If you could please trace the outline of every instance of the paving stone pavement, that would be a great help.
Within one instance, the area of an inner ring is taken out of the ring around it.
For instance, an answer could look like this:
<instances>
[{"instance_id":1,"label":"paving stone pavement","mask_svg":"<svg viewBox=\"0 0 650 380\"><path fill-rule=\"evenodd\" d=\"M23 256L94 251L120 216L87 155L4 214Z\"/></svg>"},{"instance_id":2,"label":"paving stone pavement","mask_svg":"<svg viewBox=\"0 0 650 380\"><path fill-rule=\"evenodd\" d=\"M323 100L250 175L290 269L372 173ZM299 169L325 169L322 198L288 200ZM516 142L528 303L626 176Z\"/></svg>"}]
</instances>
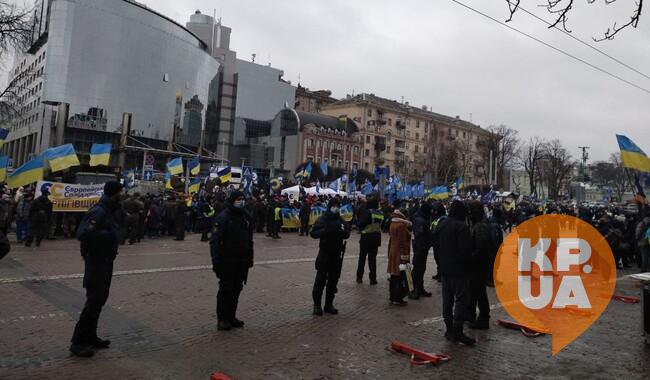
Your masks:
<instances>
[{"instance_id":1,"label":"paving stone pavement","mask_svg":"<svg viewBox=\"0 0 650 380\"><path fill-rule=\"evenodd\" d=\"M388 283L385 279L386 244L381 248L378 266L381 280L377 286L355 284L355 277L358 234L351 238L336 301L340 315L317 317L311 315L311 297L317 241L294 234L283 234L283 239L272 240L259 233L256 237L256 262L240 301L239 317L247 322L244 329L228 332L217 332L215 311L217 282L210 268L208 246L192 234L184 243L168 239L146 240L136 245L122 247L116 263L110 298L100 321L100 335L113 341L110 349L99 351L93 359L71 358L67 350L70 336L84 300L80 277L83 267L76 240L45 241L41 249L14 246L10 255L0 262L0 379L208 379L212 372L224 372L236 379L458 379L568 379L572 378L641 379L650 377L650 350L642 343L640 305L612 302L600 319L583 335L554 358L551 354L551 341L549 336L531 339L517 332L492 325L489 331L472 332L479 340L475 348L448 343L443 337L439 284L429 278L435 264L430 257L426 285L434 294L433 298L410 302L406 308L395 308L388 304ZM410 366L408 357L390 352L387 348L394 339L430 352L451 354L452 360L437 366ZM640 292L634 280L623 277L631 272L621 272L617 293L638 296ZM507 317L491 288L488 295L494 305L493 320Z\"/></svg>"}]
</instances>

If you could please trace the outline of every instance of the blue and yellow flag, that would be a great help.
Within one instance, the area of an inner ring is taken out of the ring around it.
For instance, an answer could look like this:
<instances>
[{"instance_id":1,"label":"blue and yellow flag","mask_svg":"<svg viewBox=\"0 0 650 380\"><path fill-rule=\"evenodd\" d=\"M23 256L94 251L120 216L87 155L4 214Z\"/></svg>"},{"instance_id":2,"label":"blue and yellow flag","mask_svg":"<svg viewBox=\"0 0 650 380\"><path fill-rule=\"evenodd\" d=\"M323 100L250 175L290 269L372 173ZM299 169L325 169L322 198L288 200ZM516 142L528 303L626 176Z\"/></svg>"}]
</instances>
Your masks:
<instances>
[{"instance_id":1,"label":"blue and yellow flag","mask_svg":"<svg viewBox=\"0 0 650 380\"><path fill-rule=\"evenodd\" d=\"M2 182L6 181L7 177L7 173L9 157L7 156L0 156L0 182Z\"/></svg>"},{"instance_id":2,"label":"blue and yellow flag","mask_svg":"<svg viewBox=\"0 0 650 380\"><path fill-rule=\"evenodd\" d=\"M0 128L0 149L4 144L5 140L7 139L9 132L9 130L8 129Z\"/></svg>"},{"instance_id":3,"label":"blue and yellow flag","mask_svg":"<svg viewBox=\"0 0 650 380\"><path fill-rule=\"evenodd\" d=\"M433 200L444 200L449 198L449 191L447 187L448 186L437 186L439 187L432 188L430 195L429 194L428 199Z\"/></svg>"},{"instance_id":4,"label":"blue and yellow flag","mask_svg":"<svg viewBox=\"0 0 650 380\"><path fill-rule=\"evenodd\" d=\"M164 176L165 189L172 190L173 190L173 187L171 181L171 173L167 172L166 172Z\"/></svg>"},{"instance_id":5,"label":"blue and yellow flag","mask_svg":"<svg viewBox=\"0 0 650 380\"><path fill-rule=\"evenodd\" d=\"M346 222L351 222L353 218L353 207L351 204L347 204L340 207L339 212L341 216L342 219Z\"/></svg>"},{"instance_id":6,"label":"blue and yellow flag","mask_svg":"<svg viewBox=\"0 0 650 380\"><path fill-rule=\"evenodd\" d=\"M47 158L52 172L55 172L67 169L73 166L79 166L80 164L74 148L72 144L67 144L56 147L49 148L44 152L44 156Z\"/></svg>"},{"instance_id":7,"label":"blue and yellow flag","mask_svg":"<svg viewBox=\"0 0 650 380\"><path fill-rule=\"evenodd\" d=\"M17 169L7 177L7 186L12 189L27 185L38 181L43 180L44 162L44 157L41 155L34 158Z\"/></svg>"},{"instance_id":8,"label":"blue and yellow flag","mask_svg":"<svg viewBox=\"0 0 650 380\"><path fill-rule=\"evenodd\" d=\"M225 184L230 182L232 178L231 167L229 166L218 170L218 176L222 184Z\"/></svg>"},{"instance_id":9,"label":"blue and yellow flag","mask_svg":"<svg viewBox=\"0 0 650 380\"><path fill-rule=\"evenodd\" d=\"M461 190L464 189L464 178L462 177L460 177L455 181L455 185L457 190Z\"/></svg>"},{"instance_id":10,"label":"blue and yellow flag","mask_svg":"<svg viewBox=\"0 0 650 380\"><path fill-rule=\"evenodd\" d=\"M182 158L175 158L168 162L167 165L168 172L172 175L178 175L183 173L183 167Z\"/></svg>"},{"instance_id":11,"label":"blue and yellow flag","mask_svg":"<svg viewBox=\"0 0 650 380\"><path fill-rule=\"evenodd\" d=\"M188 168L190 172L190 176L191 175L195 176L199 174L200 170L200 162L199 157L194 157L188 164Z\"/></svg>"},{"instance_id":12,"label":"blue and yellow flag","mask_svg":"<svg viewBox=\"0 0 650 380\"><path fill-rule=\"evenodd\" d=\"M109 143L105 144L93 144L91 148L89 165L92 167L99 166L109 166L110 156L112 149L112 144Z\"/></svg>"},{"instance_id":13,"label":"blue and yellow flag","mask_svg":"<svg viewBox=\"0 0 650 380\"><path fill-rule=\"evenodd\" d=\"M623 162L623 166L626 168L634 169L645 172L650 172L650 160L647 156L644 151L639 148L635 143L625 136L621 135L616 135L621 153L621 158Z\"/></svg>"},{"instance_id":14,"label":"blue and yellow flag","mask_svg":"<svg viewBox=\"0 0 650 380\"><path fill-rule=\"evenodd\" d=\"M191 181L188 188L188 193L191 195L199 192L200 190L201 184L202 182L200 178L196 178Z\"/></svg>"}]
</instances>

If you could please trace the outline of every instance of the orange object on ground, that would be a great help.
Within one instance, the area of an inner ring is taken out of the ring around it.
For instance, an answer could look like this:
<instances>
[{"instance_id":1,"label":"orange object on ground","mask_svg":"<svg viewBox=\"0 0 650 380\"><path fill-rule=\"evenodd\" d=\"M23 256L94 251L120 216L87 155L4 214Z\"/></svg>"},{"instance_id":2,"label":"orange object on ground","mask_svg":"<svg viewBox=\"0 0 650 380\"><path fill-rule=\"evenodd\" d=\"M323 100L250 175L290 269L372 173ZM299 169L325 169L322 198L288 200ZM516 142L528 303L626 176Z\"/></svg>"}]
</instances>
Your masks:
<instances>
[{"instance_id":1,"label":"orange object on ground","mask_svg":"<svg viewBox=\"0 0 650 380\"><path fill-rule=\"evenodd\" d=\"M527 337L536 337L547 334L545 331L531 328L527 326L511 321L502 320L498 320L496 323L506 328L511 329L522 331L520 332Z\"/></svg>"},{"instance_id":2,"label":"orange object on ground","mask_svg":"<svg viewBox=\"0 0 650 380\"><path fill-rule=\"evenodd\" d=\"M447 361L452 358L448 355L444 354L433 354L421 351L402 343L396 341L391 343L391 349L396 352L406 354L411 356L410 363L413 365L427 365L429 364L436 365L441 362Z\"/></svg>"},{"instance_id":3,"label":"orange object on ground","mask_svg":"<svg viewBox=\"0 0 650 380\"><path fill-rule=\"evenodd\" d=\"M230 377L222 373L213 373L210 378L210 380L232 380Z\"/></svg>"},{"instance_id":4,"label":"orange object on ground","mask_svg":"<svg viewBox=\"0 0 650 380\"><path fill-rule=\"evenodd\" d=\"M635 304L640 302L640 298L636 297L625 296L621 295L613 295L612 298L614 300L630 304Z\"/></svg>"}]
</instances>

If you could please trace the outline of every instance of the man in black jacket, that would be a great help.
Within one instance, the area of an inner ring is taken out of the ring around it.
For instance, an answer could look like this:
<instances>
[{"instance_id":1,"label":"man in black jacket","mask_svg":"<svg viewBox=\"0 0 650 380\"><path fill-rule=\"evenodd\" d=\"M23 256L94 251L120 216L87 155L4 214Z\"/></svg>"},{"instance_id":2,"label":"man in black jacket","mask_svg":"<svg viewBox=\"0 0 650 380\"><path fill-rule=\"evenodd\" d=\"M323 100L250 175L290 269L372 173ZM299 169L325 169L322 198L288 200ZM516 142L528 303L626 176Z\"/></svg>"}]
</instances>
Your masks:
<instances>
[{"instance_id":1,"label":"man in black jacket","mask_svg":"<svg viewBox=\"0 0 650 380\"><path fill-rule=\"evenodd\" d=\"M409 299L419 299L420 296L431 298L432 294L424 289L424 275L426 268L428 253L431 247L430 237L431 211L431 206L428 202L424 202L414 216L413 221L413 229L414 239L412 244L414 253L413 258L413 269L412 274L414 286L414 291L409 294Z\"/></svg>"},{"instance_id":2,"label":"man in black jacket","mask_svg":"<svg viewBox=\"0 0 650 380\"><path fill-rule=\"evenodd\" d=\"M466 212L465 205L460 201L453 201L450 207L449 216L437 226L433 236L434 250L439 250L439 269L442 280L443 316L447 330L444 336L449 340L460 342L466 345L473 345L476 341L463 333L463 322L468 319L470 303L471 247L471 237L466 221Z\"/></svg>"},{"instance_id":3,"label":"man in black jacket","mask_svg":"<svg viewBox=\"0 0 650 380\"><path fill-rule=\"evenodd\" d=\"M251 218L245 210L245 201L244 194L239 191L233 191L228 198L226 208L215 218L210 245L213 270L219 280L219 290L217 296L217 306L218 330L229 330L233 328L240 328L244 327L244 322L236 318L236 313L240 294L247 279L249 269L253 266L254 260L253 233L253 226Z\"/></svg>"},{"instance_id":4,"label":"man in black jacket","mask_svg":"<svg viewBox=\"0 0 650 380\"><path fill-rule=\"evenodd\" d=\"M340 203L338 199L334 198L329 202L327 211L318 218L311 231L311 237L315 239L320 239L319 250L315 265L317 272L312 294L314 303L313 315L323 316L323 312L330 314L338 314L338 310L333 306L333 302L337 289L338 281L341 273L342 261L342 254L344 247L344 240L350 238L350 232L340 215L339 210ZM324 310L321 306L322 301L323 289L326 289L326 297Z\"/></svg>"},{"instance_id":5,"label":"man in black jacket","mask_svg":"<svg viewBox=\"0 0 650 380\"><path fill-rule=\"evenodd\" d=\"M29 215L31 226L31 230L25 242L25 246L30 247L35 238L36 242L36 247L40 246L42 240L47 237L53 208L52 202L49 199L49 192L47 189L43 189L40 196L33 201Z\"/></svg>"},{"instance_id":6,"label":"man in black jacket","mask_svg":"<svg viewBox=\"0 0 650 380\"><path fill-rule=\"evenodd\" d=\"M356 276L357 283L362 283L364 273L366 258L367 256L368 261L369 275L370 285L377 285L376 268L376 258L378 253L378 249L381 244L382 231L381 231L384 220L384 214L378 209L379 205L377 199L373 197L368 199L367 204L361 206L358 213L358 228L361 233L360 243L360 252Z\"/></svg>"},{"instance_id":7,"label":"man in black jacket","mask_svg":"<svg viewBox=\"0 0 650 380\"><path fill-rule=\"evenodd\" d=\"M109 340L100 339L97 335L97 326L101 311L108 298L113 272L113 263L118 253L118 227L114 219L114 213L120 209L120 201L122 186L118 181L108 181L104 187L104 194L99 203L92 207L84 216L77 231L77 237L80 241L80 246L85 268L84 272L83 285L86 290L86 302L72 336L70 350L73 355L81 357L91 357L94 353L93 349L107 348L110 344Z\"/></svg>"}]
</instances>

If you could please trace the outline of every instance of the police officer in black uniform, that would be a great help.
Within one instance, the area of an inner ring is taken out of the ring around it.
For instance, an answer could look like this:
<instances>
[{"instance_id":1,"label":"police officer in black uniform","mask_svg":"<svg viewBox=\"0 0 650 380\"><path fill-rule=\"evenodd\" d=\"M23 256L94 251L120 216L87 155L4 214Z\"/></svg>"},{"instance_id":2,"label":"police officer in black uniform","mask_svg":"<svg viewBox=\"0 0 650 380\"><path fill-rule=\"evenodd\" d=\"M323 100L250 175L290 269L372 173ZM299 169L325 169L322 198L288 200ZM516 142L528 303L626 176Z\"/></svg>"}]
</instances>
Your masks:
<instances>
[{"instance_id":1,"label":"police officer in black uniform","mask_svg":"<svg viewBox=\"0 0 650 380\"><path fill-rule=\"evenodd\" d=\"M431 247L430 231L431 217L431 205L425 201L415 213L413 220L413 227L414 239L412 244L414 253L413 258L413 270L412 274L414 285L414 291L409 294L409 299L419 299L419 297L430 297L433 295L424 289L424 275L426 268L428 254Z\"/></svg>"},{"instance_id":2,"label":"police officer in black uniform","mask_svg":"<svg viewBox=\"0 0 650 380\"><path fill-rule=\"evenodd\" d=\"M86 290L86 302L72 336L70 350L73 355L81 357L91 357L94 353L93 349L107 348L110 344L109 340L100 339L97 335L97 324L102 309L108 298L113 271L113 263L118 251L119 242L117 225L114 218L114 213L120 209L120 201L122 186L118 181L108 181L104 187L104 194L99 203L92 207L84 216L77 231L77 237L80 241L81 254L84 260L85 267L83 285Z\"/></svg>"},{"instance_id":3,"label":"police officer in black uniform","mask_svg":"<svg viewBox=\"0 0 650 380\"><path fill-rule=\"evenodd\" d=\"M333 302L337 289L337 284L341 273L342 259L342 254L344 247L344 240L350 238L350 231L341 217L339 211L340 201L334 197L328 204L327 211L321 216L317 220L311 230L311 238L320 239L319 250L315 265L317 272L312 294L314 303L313 315L323 316L323 312L330 314L338 314L338 310L333 306ZM325 308L322 308L322 297L324 288L326 291Z\"/></svg>"},{"instance_id":4,"label":"police officer in black uniform","mask_svg":"<svg viewBox=\"0 0 650 380\"><path fill-rule=\"evenodd\" d=\"M239 191L233 191L228 199L226 208L216 217L212 232L210 243L213 270L219 280L219 290L217 296L217 304L218 330L229 330L233 328L240 328L244 327L244 322L236 318L239 296L247 280L249 268L253 266L254 261L253 232L253 224L250 216L245 209L245 198L243 193Z\"/></svg>"},{"instance_id":5,"label":"police officer in black uniform","mask_svg":"<svg viewBox=\"0 0 650 380\"><path fill-rule=\"evenodd\" d=\"M358 263L356 278L357 283L362 283L364 273L366 256L368 260L370 285L377 285L376 268L376 259L381 241L382 234L381 229L384 222L384 214L379 209L378 199L374 198L369 198L366 205L361 207L359 211L359 216L358 227L361 232L360 245L360 253Z\"/></svg>"}]
</instances>

